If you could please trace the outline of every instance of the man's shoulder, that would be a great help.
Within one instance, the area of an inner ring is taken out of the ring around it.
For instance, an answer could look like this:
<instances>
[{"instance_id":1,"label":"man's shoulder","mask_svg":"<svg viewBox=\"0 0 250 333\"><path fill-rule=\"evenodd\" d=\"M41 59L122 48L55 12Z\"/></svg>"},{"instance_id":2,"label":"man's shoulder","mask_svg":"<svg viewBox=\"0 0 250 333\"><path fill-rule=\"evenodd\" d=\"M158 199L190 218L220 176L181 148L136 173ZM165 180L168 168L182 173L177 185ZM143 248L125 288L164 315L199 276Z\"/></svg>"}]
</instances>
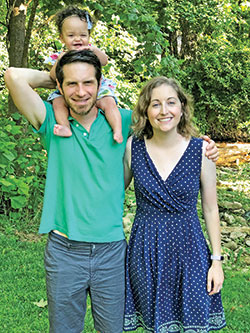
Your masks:
<instances>
[{"instance_id":1,"label":"man's shoulder","mask_svg":"<svg viewBox=\"0 0 250 333\"><path fill-rule=\"evenodd\" d=\"M53 111L53 107L52 104L47 101L43 100L43 102L46 108L46 111L48 109L52 109Z\"/></svg>"},{"instance_id":2,"label":"man's shoulder","mask_svg":"<svg viewBox=\"0 0 250 333\"><path fill-rule=\"evenodd\" d=\"M121 115L122 121L122 126L124 133L125 136L129 135L129 134L131 130L132 115L132 111L127 109L119 109Z\"/></svg>"},{"instance_id":3,"label":"man's shoulder","mask_svg":"<svg viewBox=\"0 0 250 333\"><path fill-rule=\"evenodd\" d=\"M132 111L127 109L119 108L119 109L121 116L123 119L131 121Z\"/></svg>"},{"instance_id":4,"label":"man's shoulder","mask_svg":"<svg viewBox=\"0 0 250 333\"><path fill-rule=\"evenodd\" d=\"M36 130L34 131L40 134L44 134L49 132L48 129L49 127L53 127L55 123L55 119L54 112L52 104L48 102L43 100L43 102L46 108L46 116L44 121L41 125L40 129L37 132Z\"/></svg>"},{"instance_id":5,"label":"man's shoulder","mask_svg":"<svg viewBox=\"0 0 250 333\"><path fill-rule=\"evenodd\" d=\"M49 102L43 100L43 102L46 108L46 114L47 112L46 118L49 119L53 119L53 120L55 119L53 105Z\"/></svg>"}]
</instances>

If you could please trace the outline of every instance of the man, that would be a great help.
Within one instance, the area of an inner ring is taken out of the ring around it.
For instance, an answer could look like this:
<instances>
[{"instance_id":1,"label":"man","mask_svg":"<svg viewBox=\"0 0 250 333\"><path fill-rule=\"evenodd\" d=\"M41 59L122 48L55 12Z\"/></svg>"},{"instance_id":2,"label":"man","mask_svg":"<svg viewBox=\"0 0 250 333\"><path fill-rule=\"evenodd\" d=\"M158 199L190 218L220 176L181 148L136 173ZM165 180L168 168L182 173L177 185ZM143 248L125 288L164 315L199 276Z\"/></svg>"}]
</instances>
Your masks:
<instances>
[{"instance_id":1,"label":"man","mask_svg":"<svg viewBox=\"0 0 250 333\"><path fill-rule=\"evenodd\" d=\"M122 144L114 144L112 131L102 111L96 108L95 103L101 76L101 66L99 60L91 51L69 51L59 61L56 71L58 85L69 107L70 113L69 118L73 135L69 138L64 138L53 135L53 128L56 122L51 105L43 101L33 89L37 87L54 87L48 74L29 69L11 68L5 74L6 84L17 107L44 139L48 153L48 165L43 212L39 232L49 234L45 255L45 262L50 328L50 332L61 333L77 333L83 331L87 294L90 293L95 329L103 333L118 333L123 331L124 292L124 264L126 244L122 227L122 220L124 193L123 166L123 158L131 120L131 111L121 110L123 134L124 140Z\"/></svg>"},{"instance_id":2,"label":"man","mask_svg":"<svg viewBox=\"0 0 250 333\"><path fill-rule=\"evenodd\" d=\"M93 315L96 329L102 332L122 332L124 301L124 261L126 245L122 227L122 222L124 194L123 169L122 160L129 131L131 115L129 111L121 110L123 125L124 144L114 144L112 131L102 112L97 110L95 103L101 76L101 66L99 60L92 52L86 51L81 52L71 51L62 58L57 69L58 82L61 92L69 106L71 127L74 134L71 138L61 138L53 135L55 120L51 105L42 101L32 88L40 86L53 86L46 73L24 69L9 69L5 76L6 82L14 101L21 113L25 116L44 138L48 152L48 166L42 219L39 233L50 233L45 255L50 326L50 332L81 332L83 328L87 293L91 295Z\"/></svg>"}]
</instances>

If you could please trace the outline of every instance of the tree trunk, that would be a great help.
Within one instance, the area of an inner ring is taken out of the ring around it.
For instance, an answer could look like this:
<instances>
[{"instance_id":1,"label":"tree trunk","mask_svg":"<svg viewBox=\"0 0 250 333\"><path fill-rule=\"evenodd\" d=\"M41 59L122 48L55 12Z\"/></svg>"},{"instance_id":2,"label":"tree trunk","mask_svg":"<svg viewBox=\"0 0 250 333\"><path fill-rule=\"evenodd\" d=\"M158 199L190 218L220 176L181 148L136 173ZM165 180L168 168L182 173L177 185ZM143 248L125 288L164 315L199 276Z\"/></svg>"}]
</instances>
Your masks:
<instances>
[{"instance_id":1,"label":"tree trunk","mask_svg":"<svg viewBox=\"0 0 250 333\"><path fill-rule=\"evenodd\" d=\"M32 1L32 5L31 12L29 18L27 29L25 37L24 45L22 59L22 67L28 67L28 54L29 46L32 30L36 12L39 2L39 0L34 0Z\"/></svg>"},{"instance_id":2,"label":"tree trunk","mask_svg":"<svg viewBox=\"0 0 250 333\"><path fill-rule=\"evenodd\" d=\"M9 65L13 67L22 67L23 54L25 37L25 28L26 12L26 8L22 1L23 0L9 0L9 14L8 31L7 42L9 58ZM12 113L16 112L17 110L10 96L9 97L9 112Z\"/></svg>"},{"instance_id":3,"label":"tree trunk","mask_svg":"<svg viewBox=\"0 0 250 333\"><path fill-rule=\"evenodd\" d=\"M10 18L8 23L8 42L9 64L11 66L18 67L22 67L22 61L24 45L25 37L25 28L26 12L26 8L22 1L23 0L10 0L9 3Z\"/></svg>"}]
</instances>

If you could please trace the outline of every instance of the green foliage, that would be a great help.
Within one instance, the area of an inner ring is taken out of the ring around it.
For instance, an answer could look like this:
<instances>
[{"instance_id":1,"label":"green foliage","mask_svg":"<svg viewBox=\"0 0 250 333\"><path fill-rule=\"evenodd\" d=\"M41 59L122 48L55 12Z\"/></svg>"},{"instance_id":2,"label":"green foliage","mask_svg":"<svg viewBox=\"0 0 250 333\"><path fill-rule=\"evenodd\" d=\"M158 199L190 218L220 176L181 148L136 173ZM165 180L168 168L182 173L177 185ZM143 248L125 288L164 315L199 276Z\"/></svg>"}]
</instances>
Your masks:
<instances>
[{"instance_id":1,"label":"green foliage","mask_svg":"<svg viewBox=\"0 0 250 333\"><path fill-rule=\"evenodd\" d=\"M155 65L159 63L159 56L168 46L168 42L163 33L160 26L157 21L156 17L147 6L144 1L139 1L135 2L127 0L119 1L86 1L86 5L97 14L98 18L109 26L115 26L119 25L123 31L127 31L137 42L136 49L132 50L132 56L129 62L127 60L122 49L114 50L114 54L107 52L111 58L117 59L117 61L122 62L122 66L130 69L128 72L126 68L126 77L131 80L135 80L135 78L139 76L141 81L142 80L148 79L149 76L156 76ZM119 44L119 31L117 31L117 40ZM126 55L128 55L128 50L125 50ZM128 73L132 73L128 77Z\"/></svg>"},{"instance_id":2,"label":"green foliage","mask_svg":"<svg viewBox=\"0 0 250 333\"><path fill-rule=\"evenodd\" d=\"M1 117L0 122L1 129L0 136L0 211L7 216L18 218L28 215L31 220L35 218L40 214L41 210L46 168L46 155L42 148L40 141L31 131L30 127L27 127L27 122L23 121L19 114L15 114L11 117Z\"/></svg>"},{"instance_id":3,"label":"green foliage","mask_svg":"<svg viewBox=\"0 0 250 333\"><path fill-rule=\"evenodd\" d=\"M0 93L2 94L3 89L4 91L5 86L3 77L3 73L4 73L8 66L8 59L6 47L5 41L3 36L1 33L1 24L0 26ZM4 96L3 97L4 99Z\"/></svg>"},{"instance_id":4,"label":"green foliage","mask_svg":"<svg viewBox=\"0 0 250 333\"><path fill-rule=\"evenodd\" d=\"M110 57L110 63L104 70L104 74L116 80L119 100L122 107L132 108L135 103L138 92L145 81L154 76L161 75L175 77L186 87L188 91L194 94L196 106L196 121L202 131L220 140L249 140L249 132L245 124L249 121L249 61L250 45L249 41L250 11L249 2L211 0L207 1L141 0L137 1L125 0L102 0L80 2L76 0L72 1L66 0L57 3L46 0L40 0L30 43L29 66L33 68L44 69L43 61L47 55L61 48L57 32L51 20L52 16L59 10L70 4L88 8L91 12L96 22L92 38L93 43L104 49ZM0 49L4 48L4 40L8 28L4 26L7 10L5 2L0 17L3 23L0 27L2 42ZM6 65L6 52L0 51L0 71L3 61ZM27 22L32 8L28 5Z\"/></svg>"},{"instance_id":5,"label":"green foliage","mask_svg":"<svg viewBox=\"0 0 250 333\"><path fill-rule=\"evenodd\" d=\"M209 133L214 139L221 140L236 140L240 138L247 141L249 138L249 132L242 130L243 124L250 119L249 104L250 78L250 48L245 47L240 49L233 47L229 41L221 40L216 41L206 38L206 41L202 41L200 49L199 61L191 63L189 68L186 72L189 79L188 84L190 90L195 99L196 110L195 115L200 127L204 132Z\"/></svg>"}]
</instances>

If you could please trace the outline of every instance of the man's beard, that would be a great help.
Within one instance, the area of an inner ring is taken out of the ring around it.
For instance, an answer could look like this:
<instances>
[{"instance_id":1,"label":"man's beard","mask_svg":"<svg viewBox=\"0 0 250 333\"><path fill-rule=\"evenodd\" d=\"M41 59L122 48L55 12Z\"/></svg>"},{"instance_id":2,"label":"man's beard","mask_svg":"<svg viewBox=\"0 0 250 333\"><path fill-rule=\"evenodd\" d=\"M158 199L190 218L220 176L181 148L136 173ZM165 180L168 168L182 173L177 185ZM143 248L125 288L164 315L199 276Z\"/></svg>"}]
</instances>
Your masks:
<instances>
[{"instance_id":1,"label":"man's beard","mask_svg":"<svg viewBox=\"0 0 250 333\"><path fill-rule=\"evenodd\" d=\"M94 106L95 106L96 102L94 102L90 107L89 109L81 111L79 111L74 108L70 105L68 105L69 108L71 112L77 115L81 116L85 116L91 111Z\"/></svg>"},{"instance_id":2,"label":"man's beard","mask_svg":"<svg viewBox=\"0 0 250 333\"><path fill-rule=\"evenodd\" d=\"M97 97L97 93L94 97L93 95L93 102L92 104L87 110L83 108L81 112L81 108L80 107L79 112L76 108L73 103L70 102L70 100L64 97L67 105L70 111L75 114L80 116L84 116L88 114L89 114L89 113L95 105L96 103Z\"/></svg>"}]
</instances>

